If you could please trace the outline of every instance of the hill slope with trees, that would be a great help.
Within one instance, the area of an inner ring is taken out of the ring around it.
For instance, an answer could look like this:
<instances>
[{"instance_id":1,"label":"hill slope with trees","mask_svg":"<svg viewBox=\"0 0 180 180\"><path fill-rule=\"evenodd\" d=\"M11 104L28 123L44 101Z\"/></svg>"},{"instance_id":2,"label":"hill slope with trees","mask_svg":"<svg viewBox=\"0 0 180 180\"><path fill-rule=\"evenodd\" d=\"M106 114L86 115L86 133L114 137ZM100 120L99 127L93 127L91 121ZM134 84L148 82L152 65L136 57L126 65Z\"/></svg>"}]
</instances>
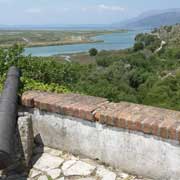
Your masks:
<instances>
[{"instance_id":1,"label":"hill slope with trees","mask_svg":"<svg viewBox=\"0 0 180 180\"><path fill-rule=\"evenodd\" d=\"M96 57L96 63L84 64L69 62L60 62L52 57L45 58L26 56L22 56L23 48L18 45L15 45L7 50L8 49L0 49L0 69L1 85L7 70L12 64L18 66L22 72L22 83L21 92L32 89L49 91L54 92L76 92L96 96L105 97L112 101L118 102L121 101L126 101L171 109L180 110L180 48L178 47L169 45L171 37L167 43L160 51L155 51L160 47L162 39L157 34L158 30L157 29L151 34L140 34L136 36L134 48L116 51L100 51Z\"/></svg>"}]
</instances>

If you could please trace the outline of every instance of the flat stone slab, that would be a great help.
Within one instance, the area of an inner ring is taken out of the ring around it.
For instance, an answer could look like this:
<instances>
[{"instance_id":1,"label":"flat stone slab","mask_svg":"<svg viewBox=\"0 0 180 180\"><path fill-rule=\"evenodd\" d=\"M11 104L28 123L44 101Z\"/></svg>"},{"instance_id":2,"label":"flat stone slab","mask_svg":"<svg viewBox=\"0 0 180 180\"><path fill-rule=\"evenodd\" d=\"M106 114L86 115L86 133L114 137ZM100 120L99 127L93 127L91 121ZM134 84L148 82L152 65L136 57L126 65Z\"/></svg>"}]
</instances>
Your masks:
<instances>
[{"instance_id":1,"label":"flat stone slab","mask_svg":"<svg viewBox=\"0 0 180 180\"><path fill-rule=\"evenodd\" d=\"M19 172L15 173L16 169L11 169L13 170L9 172L9 175L4 173L3 171L0 171L0 180L56 180L153 180L151 179L146 179L141 177L137 177L133 175L130 175L121 171L118 169L114 169L111 167L100 164L100 162L84 157L72 155L72 154L58 150L53 149L46 147L42 148L38 147L35 147L34 155L33 159L39 158L35 163L32 169L29 170L29 174L23 173L23 171L20 175Z\"/></svg>"},{"instance_id":2,"label":"flat stone slab","mask_svg":"<svg viewBox=\"0 0 180 180\"><path fill-rule=\"evenodd\" d=\"M62 156L63 152L59 150L53 149L48 147L44 147L44 153L47 153L53 156L60 156L58 157Z\"/></svg>"},{"instance_id":3,"label":"flat stone slab","mask_svg":"<svg viewBox=\"0 0 180 180\"><path fill-rule=\"evenodd\" d=\"M65 178L63 177L59 178L56 180L65 180Z\"/></svg>"},{"instance_id":4,"label":"flat stone slab","mask_svg":"<svg viewBox=\"0 0 180 180\"><path fill-rule=\"evenodd\" d=\"M92 174L96 167L84 162L80 161L71 160L66 162L65 162L62 167L63 172L64 176L88 176Z\"/></svg>"},{"instance_id":5,"label":"flat stone slab","mask_svg":"<svg viewBox=\"0 0 180 180\"><path fill-rule=\"evenodd\" d=\"M76 180L97 180L97 178L91 177L87 177L85 178L80 178Z\"/></svg>"},{"instance_id":6,"label":"flat stone slab","mask_svg":"<svg viewBox=\"0 0 180 180\"><path fill-rule=\"evenodd\" d=\"M43 175L39 177L38 180L48 180L48 177L45 175Z\"/></svg>"},{"instance_id":7,"label":"flat stone slab","mask_svg":"<svg viewBox=\"0 0 180 180\"><path fill-rule=\"evenodd\" d=\"M96 173L98 177L99 176L102 180L116 180L116 174L115 173L110 171L106 169L102 166L98 168Z\"/></svg>"},{"instance_id":8,"label":"flat stone slab","mask_svg":"<svg viewBox=\"0 0 180 180\"><path fill-rule=\"evenodd\" d=\"M33 169L30 171L30 177L33 178L37 177L37 176L41 175L41 172L37 170Z\"/></svg>"},{"instance_id":9,"label":"flat stone slab","mask_svg":"<svg viewBox=\"0 0 180 180\"><path fill-rule=\"evenodd\" d=\"M44 153L40 158L34 165L33 167L36 169L47 172L48 171L54 169L59 168L61 164L62 164L64 160L62 158L50 155L51 154Z\"/></svg>"},{"instance_id":10,"label":"flat stone slab","mask_svg":"<svg viewBox=\"0 0 180 180\"><path fill-rule=\"evenodd\" d=\"M48 171L47 170L47 174L53 179L58 179L56 178L60 177L61 173L61 169L53 169Z\"/></svg>"}]
</instances>

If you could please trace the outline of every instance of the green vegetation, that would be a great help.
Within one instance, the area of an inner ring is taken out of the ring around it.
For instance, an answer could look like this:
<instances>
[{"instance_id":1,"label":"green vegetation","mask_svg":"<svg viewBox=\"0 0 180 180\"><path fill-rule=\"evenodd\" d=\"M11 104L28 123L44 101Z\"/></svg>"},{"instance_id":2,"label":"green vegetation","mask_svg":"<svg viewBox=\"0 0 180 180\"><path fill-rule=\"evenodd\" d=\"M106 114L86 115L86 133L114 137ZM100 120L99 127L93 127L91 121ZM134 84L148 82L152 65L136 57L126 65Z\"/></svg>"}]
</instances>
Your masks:
<instances>
[{"instance_id":1,"label":"green vegetation","mask_svg":"<svg viewBox=\"0 0 180 180\"><path fill-rule=\"evenodd\" d=\"M150 34L146 33L144 34L140 33L142 34L138 34L135 39L136 41L135 45L134 46L134 50L136 51L141 50L145 48L151 50L153 52L158 48L159 48L161 44L161 40L155 35L154 34Z\"/></svg>"},{"instance_id":2,"label":"green vegetation","mask_svg":"<svg viewBox=\"0 0 180 180\"><path fill-rule=\"evenodd\" d=\"M66 87L58 85L58 84L53 83L47 84L37 81L33 80L34 79L30 79L23 77L21 79L22 85L23 85L21 89L22 91L22 92L30 90L37 90L49 92L63 93L67 93L70 92Z\"/></svg>"},{"instance_id":3,"label":"green vegetation","mask_svg":"<svg viewBox=\"0 0 180 180\"><path fill-rule=\"evenodd\" d=\"M141 42L136 42L134 45L134 51L137 51L145 49L144 48L144 44Z\"/></svg>"},{"instance_id":4,"label":"green vegetation","mask_svg":"<svg viewBox=\"0 0 180 180\"><path fill-rule=\"evenodd\" d=\"M136 37L136 43L142 43L144 47L143 48L121 50L117 51L103 51L99 52L95 59L95 62L85 64L70 62L56 61L54 57L43 58L39 57L33 57L29 56L25 57L22 55L23 49L21 46L16 45L8 49L0 49L0 75L2 78L0 82L1 84L8 69L12 64L18 66L22 72L22 85L21 92L31 89L56 92L74 92L107 98L111 101L117 102L122 101L126 101L143 104L178 110L180 110L180 49L177 47L172 48L172 46L167 43L160 51L154 51L160 46L161 41L158 36L145 34L141 34Z\"/></svg>"},{"instance_id":5,"label":"green vegetation","mask_svg":"<svg viewBox=\"0 0 180 180\"><path fill-rule=\"evenodd\" d=\"M91 48L89 51L89 55L92 56L96 56L98 54L98 50L95 48Z\"/></svg>"},{"instance_id":6,"label":"green vegetation","mask_svg":"<svg viewBox=\"0 0 180 180\"><path fill-rule=\"evenodd\" d=\"M154 29L153 34L158 36L161 40L163 40L168 43L169 48L178 48L176 47L180 48L180 24L177 24L173 26L163 26L158 29L156 29L158 28Z\"/></svg>"}]
</instances>

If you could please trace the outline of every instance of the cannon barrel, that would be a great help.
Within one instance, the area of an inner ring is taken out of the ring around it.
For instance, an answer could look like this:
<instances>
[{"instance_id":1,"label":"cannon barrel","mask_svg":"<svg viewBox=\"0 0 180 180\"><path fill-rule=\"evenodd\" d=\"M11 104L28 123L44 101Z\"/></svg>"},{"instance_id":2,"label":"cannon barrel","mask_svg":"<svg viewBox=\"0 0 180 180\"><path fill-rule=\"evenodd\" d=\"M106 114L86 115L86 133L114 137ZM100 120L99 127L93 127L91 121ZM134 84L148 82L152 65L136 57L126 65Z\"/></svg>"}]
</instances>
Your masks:
<instances>
[{"instance_id":1,"label":"cannon barrel","mask_svg":"<svg viewBox=\"0 0 180 180\"><path fill-rule=\"evenodd\" d=\"M19 70L15 67L14 66L9 69L7 76L7 78L5 82L3 91L0 98L0 169L3 169L7 167L11 162L12 155L14 148L15 129L17 116L18 112L17 113L18 99L18 95L19 81L20 75Z\"/></svg>"}]
</instances>

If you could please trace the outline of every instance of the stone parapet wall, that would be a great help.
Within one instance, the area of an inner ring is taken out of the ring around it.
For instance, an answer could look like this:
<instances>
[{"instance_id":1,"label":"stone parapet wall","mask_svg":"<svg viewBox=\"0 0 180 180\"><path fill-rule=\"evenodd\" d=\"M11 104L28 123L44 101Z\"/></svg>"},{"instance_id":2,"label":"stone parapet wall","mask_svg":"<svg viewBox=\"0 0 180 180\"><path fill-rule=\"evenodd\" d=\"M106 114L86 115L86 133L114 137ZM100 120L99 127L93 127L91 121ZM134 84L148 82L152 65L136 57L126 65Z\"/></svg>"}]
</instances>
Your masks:
<instances>
[{"instance_id":1,"label":"stone parapet wall","mask_svg":"<svg viewBox=\"0 0 180 180\"><path fill-rule=\"evenodd\" d=\"M33 91L30 91L23 94L22 99L22 105L29 108L36 108L40 110L63 115L70 116L81 119L94 122L98 122L101 124L109 125L118 128L126 129L136 131L166 139L174 140L180 143L180 112L164 109L124 102L116 103L109 102L107 99L96 97L82 95L76 94L61 94L49 93Z\"/></svg>"},{"instance_id":2,"label":"stone parapet wall","mask_svg":"<svg viewBox=\"0 0 180 180\"><path fill-rule=\"evenodd\" d=\"M33 130L36 143L43 143L45 146L73 153L74 154L87 156L92 159L97 159L101 162L130 173L158 180L179 180L180 174L180 112L164 109L130 103L125 102L115 103L110 102L106 99L102 98L75 94L58 94L33 91L29 91L22 95L22 111L32 117Z\"/></svg>"}]
</instances>

